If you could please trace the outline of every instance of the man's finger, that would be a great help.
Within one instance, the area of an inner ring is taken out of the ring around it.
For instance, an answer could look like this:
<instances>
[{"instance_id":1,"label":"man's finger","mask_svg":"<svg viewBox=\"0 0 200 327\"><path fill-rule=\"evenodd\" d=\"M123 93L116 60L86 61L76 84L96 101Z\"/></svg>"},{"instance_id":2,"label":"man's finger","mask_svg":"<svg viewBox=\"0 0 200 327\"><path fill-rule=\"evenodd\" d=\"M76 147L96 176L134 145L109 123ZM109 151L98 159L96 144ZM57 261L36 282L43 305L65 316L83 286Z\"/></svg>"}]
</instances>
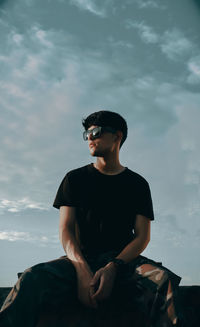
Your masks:
<instances>
[{"instance_id":1,"label":"man's finger","mask_svg":"<svg viewBox=\"0 0 200 327\"><path fill-rule=\"evenodd\" d=\"M95 292L95 284L94 286L90 286L90 291L89 289L90 292L91 297Z\"/></svg>"},{"instance_id":2,"label":"man's finger","mask_svg":"<svg viewBox=\"0 0 200 327\"><path fill-rule=\"evenodd\" d=\"M99 274L100 273L96 272L92 279L90 283L91 286L94 286L97 282L99 278Z\"/></svg>"},{"instance_id":3,"label":"man's finger","mask_svg":"<svg viewBox=\"0 0 200 327\"><path fill-rule=\"evenodd\" d=\"M93 288L91 286L89 293L90 291L90 298L92 303L95 308L99 307L98 306L96 299L93 298L93 296L94 292L95 292Z\"/></svg>"},{"instance_id":4,"label":"man's finger","mask_svg":"<svg viewBox=\"0 0 200 327\"><path fill-rule=\"evenodd\" d=\"M92 298L94 298L94 299L99 296L99 295L102 291L104 282L104 279L102 278L101 277L99 287L98 288L94 294L93 293Z\"/></svg>"}]
</instances>

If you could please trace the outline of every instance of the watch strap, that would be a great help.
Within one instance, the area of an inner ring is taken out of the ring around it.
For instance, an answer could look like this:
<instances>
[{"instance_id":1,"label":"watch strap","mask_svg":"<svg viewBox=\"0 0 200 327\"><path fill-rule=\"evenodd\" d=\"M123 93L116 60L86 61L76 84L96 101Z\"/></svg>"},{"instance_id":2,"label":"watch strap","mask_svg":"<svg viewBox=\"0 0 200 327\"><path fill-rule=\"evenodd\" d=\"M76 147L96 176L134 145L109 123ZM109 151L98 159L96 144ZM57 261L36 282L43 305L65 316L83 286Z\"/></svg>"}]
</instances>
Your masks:
<instances>
[{"instance_id":1,"label":"watch strap","mask_svg":"<svg viewBox=\"0 0 200 327\"><path fill-rule=\"evenodd\" d=\"M119 268L124 267L125 266L125 262L121 259L115 258L112 259L108 261L111 262L115 263L116 267Z\"/></svg>"}]
</instances>

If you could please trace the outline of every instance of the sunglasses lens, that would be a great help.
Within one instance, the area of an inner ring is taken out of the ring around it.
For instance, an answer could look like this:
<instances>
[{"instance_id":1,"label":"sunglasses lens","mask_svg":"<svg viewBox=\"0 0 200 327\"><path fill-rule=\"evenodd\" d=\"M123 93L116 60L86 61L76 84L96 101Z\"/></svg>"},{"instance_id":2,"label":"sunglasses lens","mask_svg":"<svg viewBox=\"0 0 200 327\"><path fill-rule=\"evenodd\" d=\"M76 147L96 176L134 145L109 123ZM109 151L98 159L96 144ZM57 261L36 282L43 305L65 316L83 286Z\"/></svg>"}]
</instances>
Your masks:
<instances>
[{"instance_id":1,"label":"sunglasses lens","mask_svg":"<svg viewBox=\"0 0 200 327\"><path fill-rule=\"evenodd\" d=\"M101 129L99 128L94 128L92 131L92 135L93 139L98 138L101 134Z\"/></svg>"},{"instance_id":2,"label":"sunglasses lens","mask_svg":"<svg viewBox=\"0 0 200 327\"><path fill-rule=\"evenodd\" d=\"M94 139L100 137L101 133L101 127L97 127L91 130L87 130L83 132L83 138L85 141L88 140L89 135L92 135L92 139Z\"/></svg>"},{"instance_id":3,"label":"sunglasses lens","mask_svg":"<svg viewBox=\"0 0 200 327\"><path fill-rule=\"evenodd\" d=\"M86 141L88 139L88 135L87 131L84 131L83 134L83 139Z\"/></svg>"}]
</instances>

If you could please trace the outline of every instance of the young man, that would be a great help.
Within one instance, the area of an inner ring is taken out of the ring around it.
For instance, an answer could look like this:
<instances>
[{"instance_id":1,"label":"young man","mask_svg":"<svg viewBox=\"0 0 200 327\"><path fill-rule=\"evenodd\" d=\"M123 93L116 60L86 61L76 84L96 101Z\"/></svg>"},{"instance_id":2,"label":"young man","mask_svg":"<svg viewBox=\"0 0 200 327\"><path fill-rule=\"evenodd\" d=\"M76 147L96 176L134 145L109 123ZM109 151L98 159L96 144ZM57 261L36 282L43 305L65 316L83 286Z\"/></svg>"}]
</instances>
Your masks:
<instances>
[{"instance_id":1,"label":"young man","mask_svg":"<svg viewBox=\"0 0 200 327\"><path fill-rule=\"evenodd\" d=\"M155 326L177 326L177 317L174 306L174 291L178 285L181 278L161 265L141 255L150 240L150 224L154 217L151 195L149 185L145 178L121 164L119 160L119 151L127 136L127 124L123 117L115 112L107 111L99 111L90 115L82 122L85 129L83 136L88 143L91 156L97 157L96 162L72 170L67 173L60 184L53 206L60 210L59 235L66 255L58 259L33 266L25 271L5 301L0 314L7 323L4 327L9 326L34 327L37 320L37 312L42 308L47 306L58 307L64 301L70 303L74 298L78 298L84 305L96 309L109 298L117 289L124 288L128 291L133 283L143 288L143 300L139 299L141 310L150 315ZM17 314L17 309L22 310L22 305L24 310L21 320ZM24 301L30 292L32 299ZM132 294L134 304L136 300Z\"/></svg>"}]
</instances>

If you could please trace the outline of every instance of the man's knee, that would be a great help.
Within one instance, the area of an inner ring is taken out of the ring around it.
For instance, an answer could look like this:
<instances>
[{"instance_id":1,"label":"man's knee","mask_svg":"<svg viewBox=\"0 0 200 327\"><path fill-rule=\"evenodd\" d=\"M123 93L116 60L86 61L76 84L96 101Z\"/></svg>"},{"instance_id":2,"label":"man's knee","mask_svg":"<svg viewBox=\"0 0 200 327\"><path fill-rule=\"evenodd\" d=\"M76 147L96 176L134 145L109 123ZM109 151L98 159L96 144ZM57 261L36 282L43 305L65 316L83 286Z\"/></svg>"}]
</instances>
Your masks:
<instances>
[{"instance_id":1,"label":"man's knee","mask_svg":"<svg viewBox=\"0 0 200 327\"><path fill-rule=\"evenodd\" d=\"M29 280L32 275L34 279L38 279L44 278L48 276L48 275L53 277L51 278L60 278L73 281L74 280L76 280L76 272L75 268L69 259L63 258L64 259L59 259L41 263L39 263L26 269L23 273L21 277L23 278L26 276Z\"/></svg>"}]
</instances>

